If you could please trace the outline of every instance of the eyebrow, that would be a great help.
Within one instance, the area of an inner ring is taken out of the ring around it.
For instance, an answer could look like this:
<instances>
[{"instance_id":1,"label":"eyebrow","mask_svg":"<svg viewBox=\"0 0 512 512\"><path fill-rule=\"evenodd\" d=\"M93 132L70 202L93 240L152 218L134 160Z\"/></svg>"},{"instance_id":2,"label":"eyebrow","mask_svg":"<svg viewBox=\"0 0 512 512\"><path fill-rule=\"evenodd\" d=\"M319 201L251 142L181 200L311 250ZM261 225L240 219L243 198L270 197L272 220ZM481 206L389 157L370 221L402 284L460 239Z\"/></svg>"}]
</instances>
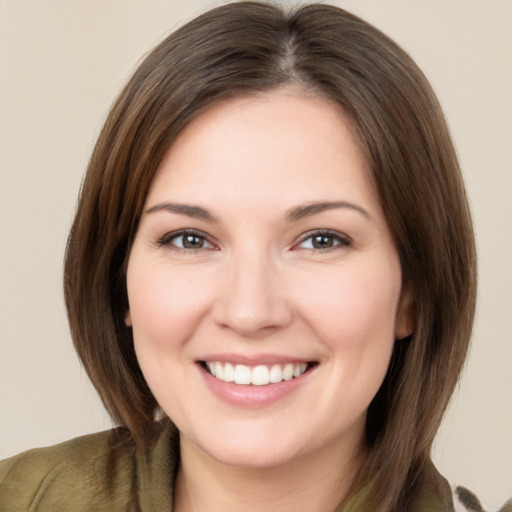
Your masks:
<instances>
[{"instance_id":1,"label":"eyebrow","mask_svg":"<svg viewBox=\"0 0 512 512\"><path fill-rule=\"evenodd\" d=\"M315 215L328 210L343 208L351 209L361 214L366 218L371 220L371 216L367 210L353 203L345 201L324 201L320 202L309 202L292 208L287 211L285 215L285 222L290 223L295 222L303 218ZM212 214L206 209L199 206L176 203L163 202L155 205L146 210L147 214L163 211L208 221L215 223L219 223L219 219Z\"/></svg>"},{"instance_id":2,"label":"eyebrow","mask_svg":"<svg viewBox=\"0 0 512 512\"><path fill-rule=\"evenodd\" d=\"M360 206L346 201L323 201L321 202L309 202L292 208L287 211L285 218L287 222L294 222L306 217L308 217L328 210L342 208L347 208L355 211L361 214L370 221L372 218L369 212Z\"/></svg>"},{"instance_id":3,"label":"eyebrow","mask_svg":"<svg viewBox=\"0 0 512 512\"><path fill-rule=\"evenodd\" d=\"M194 218L205 220L211 222L217 223L220 221L207 210L199 206L165 202L163 203L159 203L146 210L146 213L149 214L161 211L165 211Z\"/></svg>"}]
</instances>

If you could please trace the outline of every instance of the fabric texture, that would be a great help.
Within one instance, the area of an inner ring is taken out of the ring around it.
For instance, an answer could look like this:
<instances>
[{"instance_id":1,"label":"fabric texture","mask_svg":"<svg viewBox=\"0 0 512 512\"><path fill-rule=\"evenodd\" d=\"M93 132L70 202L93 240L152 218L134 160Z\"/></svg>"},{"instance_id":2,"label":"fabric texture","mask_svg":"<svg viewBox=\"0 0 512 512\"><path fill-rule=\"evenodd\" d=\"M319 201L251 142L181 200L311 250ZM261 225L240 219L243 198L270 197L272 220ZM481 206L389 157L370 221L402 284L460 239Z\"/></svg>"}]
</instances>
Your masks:
<instances>
[{"instance_id":1,"label":"fabric texture","mask_svg":"<svg viewBox=\"0 0 512 512\"><path fill-rule=\"evenodd\" d=\"M137 453L125 429L117 429L85 436L51 447L32 450L0 462L0 512L152 512L173 511L173 487L179 463L179 438L177 430L170 421L166 420L154 424L146 454ZM453 512L453 506L450 486L431 464L426 470L411 504L410 512ZM367 486L345 500L335 512L364 512L361 504L370 490Z\"/></svg>"},{"instance_id":2,"label":"fabric texture","mask_svg":"<svg viewBox=\"0 0 512 512\"><path fill-rule=\"evenodd\" d=\"M168 421L154 424L146 454L137 453L132 443L128 442L125 429L116 429L96 434L84 436L52 447L35 449L0 462L0 512L141 512L151 512L172 511L172 488L179 461L178 436L176 431Z\"/></svg>"}]
</instances>

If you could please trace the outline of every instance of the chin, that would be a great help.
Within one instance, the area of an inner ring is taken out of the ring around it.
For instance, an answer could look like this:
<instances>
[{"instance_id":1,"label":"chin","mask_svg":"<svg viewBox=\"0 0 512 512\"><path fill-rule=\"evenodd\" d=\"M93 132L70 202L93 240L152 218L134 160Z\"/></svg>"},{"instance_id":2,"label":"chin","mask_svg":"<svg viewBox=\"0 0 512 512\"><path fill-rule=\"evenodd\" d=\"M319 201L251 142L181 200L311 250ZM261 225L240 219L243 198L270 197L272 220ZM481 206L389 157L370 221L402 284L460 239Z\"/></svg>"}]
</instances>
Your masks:
<instances>
[{"instance_id":1,"label":"chin","mask_svg":"<svg viewBox=\"0 0 512 512\"><path fill-rule=\"evenodd\" d=\"M210 456L218 462L231 467L249 469L266 469L279 467L291 462L298 457L298 453L288 453L278 449L269 442L264 449L249 446L228 448L225 445L221 450L217 450L210 452Z\"/></svg>"},{"instance_id":2,"label":"chin","mask_svg":"<svg viewBox=\"0 0 512 512\"><path fill-rule=\"evenodd\" d=\"M261 430L255 434L238 432L220 433L216 435L212 432L205 436L201 436L199 441L191 439L192 443L201 451L217 462L232 467L256 469L265 469L284 465L296 459L306 453L310 443L289 439L289 429L280 429L284 436L275 435L275 433L265 435Z\"/></svg>"}]
</instances>

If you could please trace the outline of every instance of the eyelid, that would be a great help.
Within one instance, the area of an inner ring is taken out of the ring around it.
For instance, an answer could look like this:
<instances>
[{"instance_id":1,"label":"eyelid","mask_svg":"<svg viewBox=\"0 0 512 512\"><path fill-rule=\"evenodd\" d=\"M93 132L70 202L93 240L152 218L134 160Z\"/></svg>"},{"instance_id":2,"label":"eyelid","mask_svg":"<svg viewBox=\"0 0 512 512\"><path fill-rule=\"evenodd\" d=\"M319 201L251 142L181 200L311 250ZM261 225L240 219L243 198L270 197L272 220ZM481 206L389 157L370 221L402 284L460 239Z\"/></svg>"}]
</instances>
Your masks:
<instances>
[{"instance_id":1,"label":"eyelid","mask_svg":"<svg viewBox=\"0 0 512 512\"><path fill-rule=\"evenodd\" d=\"M186 228L169 232L160 237L156 242L156 246L169 248L169 250L187 252L195 252L203 250L218 250L218 246L214 243L209 235L202 231L192 228ZM352 239L344 233L329 229L315 229L307 232L300 236L299 240L292 246L292 249L301 249L299 246L309 239L315 236L324 236L333 238L338 242L334 245L326 248L302 248L302 249L320 252L326 252L340 248L347 247L352 244ZM171 243L172 240L187 235L191 235L196 236L205 240L209 247L201 247L196 249L180 247Z\"/></svg>"},{"instance_id":2,"label":"eyelid","mask_svg":"<svg viewBox=\"0 0 512 512\"><path fill-rule=\"evenodd\" d=\"M199 230L191 228L185 228L166 233L155 242L160 247L165 247L169 249L174 251L191 252L205 250L216 250L217 248L215 243L211 239L209 235ZM203 238L210 247L203 247L196 249L192 249L176 246L171 243L172 240L187 235L191 235Z\"/></svg>"},{"instance_id":3,"label":"eyelid","mask_svg":"<svg viewBox=\"0 0 512 512\"><path fill-rule=\"evenodd\" d=\"M335 245L331 247L323 249L309 248L302 248L308 250L312 250L322 252L326 252L340 248L345 247L349 247L352 243L352 239L344 233L337 231L329 229L314 229L316 230L311 230L305 233L299 238L298 242L293 245L292 249L301 249L299 246L307 240L315 236L326 236L334 238L339 242Z\"/></svg>"}]
</instances>

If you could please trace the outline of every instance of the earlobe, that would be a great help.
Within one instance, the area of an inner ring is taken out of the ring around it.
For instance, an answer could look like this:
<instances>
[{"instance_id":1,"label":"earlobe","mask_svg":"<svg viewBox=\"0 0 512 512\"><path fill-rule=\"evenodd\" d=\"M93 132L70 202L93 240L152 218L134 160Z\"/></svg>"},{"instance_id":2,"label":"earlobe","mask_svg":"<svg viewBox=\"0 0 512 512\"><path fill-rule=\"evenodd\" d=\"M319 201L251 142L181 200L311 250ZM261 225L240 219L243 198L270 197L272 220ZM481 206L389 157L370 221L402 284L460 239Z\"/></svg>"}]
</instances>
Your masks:
<instances>
[{"instance_id":1,"label":"earlobe","mask_svg":"<svg viewBox=\"0 0 512 512\"><path fill-rule=\"evenodd\" d=\"M124 318L125 324L128 327L132 327L132 322L130 310L127 310L127 311Z\"/></svg>"},{"instance_id":2,"label":"earlobe","mask_svg":"<svg viewBox=\"0 0 512 512\"><path fill-rule=\"evenodd\" d=\"M395 339L399 340L410 336L414 331L415 326L414 311L414 300L411 288L408 285L404 284L398 304L395 322Z\"/></svg>"}]
</instances>

